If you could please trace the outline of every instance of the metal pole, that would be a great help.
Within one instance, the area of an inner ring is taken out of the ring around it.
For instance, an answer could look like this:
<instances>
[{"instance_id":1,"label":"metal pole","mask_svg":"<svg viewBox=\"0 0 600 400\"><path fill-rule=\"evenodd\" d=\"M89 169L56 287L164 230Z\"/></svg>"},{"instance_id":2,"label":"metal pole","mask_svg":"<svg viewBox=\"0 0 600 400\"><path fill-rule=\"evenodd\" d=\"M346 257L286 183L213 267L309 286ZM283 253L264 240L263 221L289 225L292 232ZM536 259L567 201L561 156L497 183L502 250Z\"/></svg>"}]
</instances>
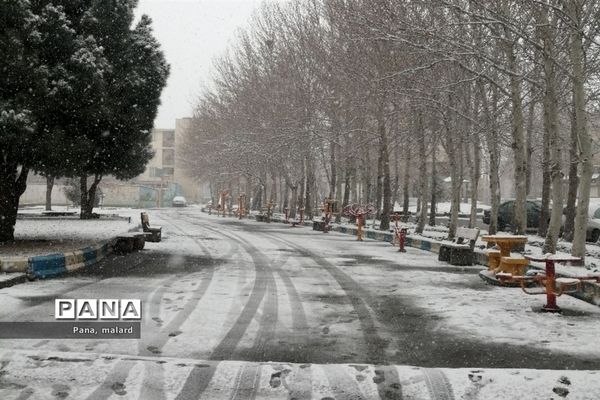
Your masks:
<instances>
[{"instance_id":1,"label":"metal pole","mask_svg":"<svg viewBox=\"0 0 600 400\"><path fill-rule=\"evenodd\" d=\"M546 261L546 281L545 288L547 296L547 304L542 307L543 311L550 312L559 312L560 308L558 307L556 302L555 285L555 279L556 277L554 260L548 259Z\"/></svg>"},{"instance_id":2,"label":"metal pole","mask_svg":"<svg viewBox=\"0 0 600 400\"><path fill-rule=\"evenodd\" d=\"M363 229L362 231L363 225L363 214L359 214L355 217L357 217L357 241L363 241Z\"/></svg>"},{"instance_id":3,"label":"metal pole","mask_svg":"<svg viewBox=\"0 0 600 400\"><path fill-rule=\"evenodd\" d=\"M406 228L402 228L400 229L399 238L399 252L406 252L405 247L405 242L406 238L407 230Z\"/></svg>"}]
</instances>

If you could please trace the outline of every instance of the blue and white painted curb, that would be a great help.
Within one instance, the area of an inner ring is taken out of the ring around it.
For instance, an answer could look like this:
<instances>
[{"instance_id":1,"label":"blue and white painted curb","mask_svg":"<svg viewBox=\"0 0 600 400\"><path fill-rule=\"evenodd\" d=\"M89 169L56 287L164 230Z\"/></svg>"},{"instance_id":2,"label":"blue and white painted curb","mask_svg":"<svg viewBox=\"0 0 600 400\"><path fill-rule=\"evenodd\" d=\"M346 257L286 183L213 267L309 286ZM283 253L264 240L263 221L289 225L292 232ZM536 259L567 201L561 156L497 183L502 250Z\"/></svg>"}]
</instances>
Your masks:
<instances>
[{"instance_id":1,"label":"blue and white painted curb","mask_svg":"<svg viewBox=\"0 0 600 400\"><path fill-rule=\"evenodd\" d=\"M16 272L25 273L32 278L44 279L59 276L68 272L91 266L105 257L112 252L112 240L98 245L71 252L63 253L57 253L40 256L24 257L10 257L0 259L0 272L12 273Z\"/></svg>"},{"instance_id":2,"label":"blue and white painted curb","mask_svg":"<svg viewBox=\"0 0 600 400\"><path fill-rule=\"evenodd\" d=\"M29 266L27 272L29 276L41 279L51 278L62 275L66 273L90 266L98 262L112 252L112 247L109 242L106 243L84 249L66 253L58 253L41 256L29 257Z\"/></svg>"},{"instance_id":3,"label":"blue and white painted curb","mask_svg":"<svg viewBox=\"0 0 600 400\"><path fill-rule=\"evenodd\" d=\"M13 273L17 272L25 274L30 278L45 279L59 276L69 272L88 267L95 264L113 252L113 248L116 238L112 238L97 245L78 250L72 252L48 254L48 255L25 257L8 257L0 258L0 273ZM129 232L139 231L142 225L138 225L129 229Z\"/></svg>"}]
</instances>

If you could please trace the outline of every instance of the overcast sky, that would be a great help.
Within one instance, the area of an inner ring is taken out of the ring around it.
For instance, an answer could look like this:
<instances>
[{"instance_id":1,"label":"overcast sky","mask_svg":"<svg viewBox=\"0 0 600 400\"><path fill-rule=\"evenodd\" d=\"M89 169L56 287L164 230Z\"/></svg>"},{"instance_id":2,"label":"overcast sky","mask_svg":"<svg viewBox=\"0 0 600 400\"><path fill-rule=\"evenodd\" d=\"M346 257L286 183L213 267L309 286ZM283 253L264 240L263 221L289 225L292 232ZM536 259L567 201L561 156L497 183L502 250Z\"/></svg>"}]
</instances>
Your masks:
<instances>
[{"instance_id":1,"label":"overcast sky","mask_svg":"<svg viewBox=\"0 0 600 400\"><path fill-rule=\"evenodd\" d=\"M234 40L236 29L246 26L255 9L259 7L262 0L140 0L137 10L137 15L146 14L152 17L155 35L162 46L167 60L171 66L171 73L161 99L161 104L155 124L155 128L175 128L175 118L191 116L194 100L198 95L203 84L210 80L210 73L213 59L224 52L228 44Z\"/></svg>"}]
</instances>

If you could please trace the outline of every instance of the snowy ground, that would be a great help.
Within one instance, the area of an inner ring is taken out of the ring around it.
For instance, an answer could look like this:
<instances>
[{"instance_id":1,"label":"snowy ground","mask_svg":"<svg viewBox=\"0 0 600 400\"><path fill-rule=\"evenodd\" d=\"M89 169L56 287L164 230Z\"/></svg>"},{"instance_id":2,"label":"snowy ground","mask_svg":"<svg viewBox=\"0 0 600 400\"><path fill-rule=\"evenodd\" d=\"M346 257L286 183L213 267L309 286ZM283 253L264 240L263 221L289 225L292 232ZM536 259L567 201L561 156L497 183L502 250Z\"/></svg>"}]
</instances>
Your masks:
<instances>
[{"instance_id":1,"label":"snowy ground","mask_svg":"<svg viewBox=\"0 0 600 400\"><path fill-rule=\"evenodd\" d=\"M584 275L592 273L600 273L600 245L596 243L586 243L586 254L585 267L569 267L561 269L561 273L577 275ZM448 227L441 225L433 226L425 225L423 233L420 235L415 234L416 223L401 223L401 226L407 227L410 235L416 238L423 237L421 238L432 239L440 241L446 240L448 236ZM524 254L542 256L542 249L545 239L539 236L532 234L528 234L528 243L526 244ZM559 239L556 255L569 255L573 244ZM480 234L475 246L480 249L487 249L487 243L481 240L481 236L489 234L486 230L480 230ZM367 227L378 227L378 223L374 224L368 222ZM498 232L497 235L511 235L511 232ZM353 225L344 220L343 225Z\"/></svg>"},{"instance_id":2,"label":"snowy ground","mask_svg":"<svg viewBox=\"0 0 600 400\"><path fill-rule=\"evenodd\" d=\"M42 216L43 207L29 207L18 212L25 214L30 218L18 218L15 228L15 242L0 245L0 256L26 256L43 255L52 253L73 251L105 241L139 226L141 210L131 209L109 209L97 210L99 214L104 215L100 219L82 220L75 217L58 217L39 219L30 217ZM54 211L68 211L66 207L54 207ZM131 218L130 222L127 218Z\"/></svg>"},{"instance_id":3,"label":"snowy ground","mask_svg":"<svg viewBox=\"0 0 600 400\"><path fill-rule=\"evenodd\" d=\"M404 398L523 399L549 399L569 391L567 399L600 399L600 347L595 345L600 327L600 308L563 295L558 302L565 311L562 315L537 313L531 310L543 304L543 296L528 296L519 289L488 286L476 275L481 267L453 267L437 261L435 254L411 248L403 255L388 243L367 240L359 244L349 235L316 232L311 229L207 215L194 208L154 211L149 216L153 225L163 225L163 243L149 243L144 251L130 256L111 257L100 264L98 271L46 281L33 282L0 290L0 321L50 321L53 317L53 298L141 298L144 305L142 340L0 340L0 398L24 398L29 391L32 399L56 398L61 390L73 398L128 398L144 399L207 398L388 398L401 392ZM453 398L440 394L446 383L451 387ZM373 367L382 364L402 365L398 367Z\"/></svg>"}]
</instances>

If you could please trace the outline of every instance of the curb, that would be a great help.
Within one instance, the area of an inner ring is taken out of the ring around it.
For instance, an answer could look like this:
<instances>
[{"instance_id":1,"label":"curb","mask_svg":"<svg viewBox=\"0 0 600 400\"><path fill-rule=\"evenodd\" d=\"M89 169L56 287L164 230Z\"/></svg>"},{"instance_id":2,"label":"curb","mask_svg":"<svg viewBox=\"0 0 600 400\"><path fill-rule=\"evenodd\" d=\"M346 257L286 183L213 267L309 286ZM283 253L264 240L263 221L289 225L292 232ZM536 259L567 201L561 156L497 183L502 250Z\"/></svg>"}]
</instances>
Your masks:
<instances>
[{"instance_id":1,"label":"curb","mask_svg":"<svg viewBox=\"0 0 600 400\"><path fill-rule=\"evenodd\" d=\"M95 246L88 247L83 249L65 253L55 253L41 256L21 257L9 257L0 259L0 273L23 273L25 277L43 279L59 276L68 272L91 266L105 257L112 252L112 245L113 239ZM0 282L0 288L1 286L3 282Z\"/></svg>"},{"instance_id":2,"label":"curb","mask_svg":"<svg viewBox=\"0 0 600 400\"><path fill-rule=\"evenodd\" d=\"M116 238L112 238L97 245L70 252L62 253L56 253L39 256L23 257L8 257L0 259L0 272L10 273L19 272L24 274L22 277L34 279L45 279L60 276L68 272L74 271L91 266L95 264L113 252L113 245ZM127 231L130 232L139 230L140 225L136 225ZM9 286L22 282L21 279ZM0 282L0 289L2 286L3 282ZM7 280L6 282L12 282L12 280Z\"/></svg>"},{"instance_id":3,"label":"curb","mask_svg":"<svg viewBox=\"0 0 600 400\"><path fill-rule=\"evenodd\" d=\"M4 258L0 258L0 272L10 273L17 272L26 272L28 268L29 264L29 257L6 257Z\"/></svg>"},{"instance_id":4,"label":"curb","mask_svg":"<svg viewBox=\"0 0 600 400\"><path fill-rule=\"evenodd\" d=\"M29 258L29 265L27 271L28 275L38 279L43 279L55 277L93 265L112 253L112 240L101 244L72 252L64 253L58 253L41 256L34 256Z\"/></svg>"},{"instance_id":5,"label":"curb","mask_svg":"<svg viewBox=\"0 0 600 400\"><path fill-rule=\"evenodd\" d=\"M15 276L8 279L0 279L0 289L10 287L18 284L25 283L28 279L27 275L25 274L13 273L15 274Z\"/></svg>"}]
</instances>

